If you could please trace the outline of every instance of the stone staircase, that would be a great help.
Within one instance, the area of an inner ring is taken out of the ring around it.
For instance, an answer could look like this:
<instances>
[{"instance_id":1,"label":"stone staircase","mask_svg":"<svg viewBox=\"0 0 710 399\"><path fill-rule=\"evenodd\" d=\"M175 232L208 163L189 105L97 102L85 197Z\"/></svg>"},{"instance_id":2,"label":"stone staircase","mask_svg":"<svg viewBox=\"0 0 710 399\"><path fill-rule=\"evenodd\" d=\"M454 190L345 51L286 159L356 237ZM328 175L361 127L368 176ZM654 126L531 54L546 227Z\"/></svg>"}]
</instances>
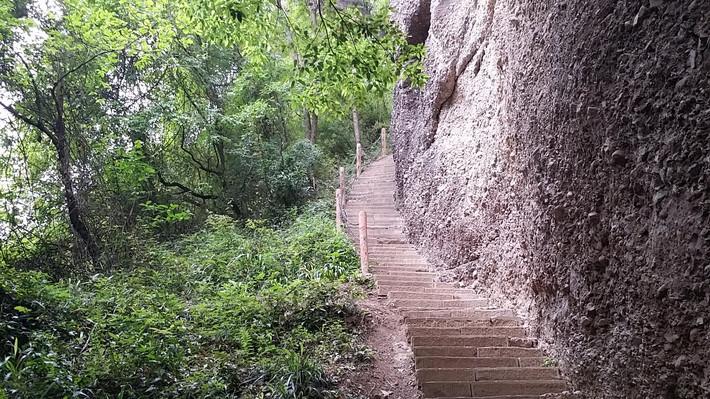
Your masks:
<instances>
[{"instance_id":1,"label":"stone staircase","mask_svg":"<svg viewBox=\"0 0 710 399\"><path fill-rule=\"evenodd\" d=\"M394 197L395 183L393 158L389 156L372 163L354 183L348 195L345 207L347 232L354 241L358 243L358 215L361 210L367 211L370 272L374 275L380 297L388 301L401 312L407 325L409 341L414 354L417 382L425 398L459 398L526 399L539 398L542 394L562 392L567 388L557 368L549 367L534 338L529 338L523 321L510 310L491 307L486 299L477 296L470 290L458 288L451 283L440 283L426 261L408 241L403 232L403 221L395 207Z\"/></svg>"}]
</instances>

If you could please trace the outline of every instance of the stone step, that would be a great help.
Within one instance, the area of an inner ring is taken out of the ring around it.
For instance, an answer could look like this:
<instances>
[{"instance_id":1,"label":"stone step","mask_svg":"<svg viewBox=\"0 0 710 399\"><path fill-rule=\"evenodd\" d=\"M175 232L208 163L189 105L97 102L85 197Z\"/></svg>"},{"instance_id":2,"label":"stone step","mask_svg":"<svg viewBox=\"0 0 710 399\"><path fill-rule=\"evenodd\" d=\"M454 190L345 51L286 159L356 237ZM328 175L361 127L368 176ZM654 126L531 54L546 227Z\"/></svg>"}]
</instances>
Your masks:
<instances>
[{"instance_id":1,"label":"stone step","mask_svg":"<svg viewBox=\"0 0 710 399\"><path fill-rule=\"evenodd\" d=\"M422 355L415 352L415 365L416 369L437 368L486 368L509 367L519 367L518 358L494 358L472 357L437 356Z\"/></svg>"},{"instance_id":2,"label":"stone step","mask_svg":"<svg viewBox=\"0 0 710 399\"><path fill-rule=\"evenodd\" d=\"M553 367L518 367L516 368L486 368L476 369L475 379L478 381L503 380L549 380L560 379L561 377L558 369Z\"/></svg>"},{"instance_id":3,"label":"stone step","mask_svg":"<svg viewBox=\"0 0 710 399\"><path fill-rule=\"evenodd\" d=\"M474 347L478 348L485 347L507 347L508 341L508 337L504 336L454 336L414 336L410 338L412 348L423 347L435 347L439 346L450 347ZM499 356L491 355L483 355L479 349L478 354L479 357L519 357L512 354L503 353Z\"/></svg>"},{"instance_id":4,"label":"stone step","mask_svg":"<svg viewBox=\"0 0 710 399\"><path fill-rule=\"evenodd\" d=\"M539 395L505 395L501 396L497 395L498 396L489 396L484 398L478 397L470 398L472 397L457 397L437 398L432 399L539 399L542 397Z\"/></svg>"},{"instance_id":5,"label":"stone step","mask_svg":"<svg viewBox=\"0 0 710 399\"><path fill-rule=\"evenodd\" d=\"M479 326L477 327L409 327L407 333L410 337L421 336L439 337L446 336L496 336L517 337L522 338L526 337L526 329L522 327L509 327L505 326L497 327L487 327Z\"/></svg>"},{"instance_id":6,"label":"stone step","mask_svg":"<svg viewBox=\"0 0 710 399\"><path fill-rule=\"evenodd\" d=\"M554 380L560 378L559 372L556 368L534 367L502 367L498 368L463 368L459 369L453 368L444 368L418 369L416 372L418 383L436 381L479 381L502 380Z\"/></svg>"},{"instance_id":7,"label":"stone step","mask_svg":"<svg viewBox=\"0 0 710 399\"><path fill-rule=\"evenodd\" d=\"M401 310L406 320L410 318L469 318L473 319L480 318L490 318L496 316L513 316L513 311L506 309L496 309L492 310L488 309L453 309L433 310L403 309Z\"/></svg>"},{"instance_id":8,"label":"stone step","mask_svg":"<svg viewBox=\"0 0 710 399\"><path fill-rule=\"evenodd\" d=\"M409 281L405 282L401 281L376 281L377 285L380 295L386 295L390 291L399 291L406 290L414 288L432 288L436 287L436 283L432 282L420 281Z\"/></svg>"},{"instance_id":9,"label":"stone step","mask_svg":"<svg viewBox=\"0 0 710 399\"><path fill-rule=\"evenodd\" d=\"M476 296L472 293L463 293L459 294L455 293L437 293L429 292L431 293L416 291L390 291L388 295L389 299L417 299L440 300L465 299L483 299Z\"/></svg>"},{"instance_id":10,"label":"stone step","mask_svg":"<svg viewBox=\"0 0 710 399\"><path fill-rule=\"evenodd\" d=\"M516 357L520 358L543 357L542 350L535 348L508 347L507 345L492 345L489 347L485 346L479 347L478 356L483 357Z\"/></svg>"},{"instance_id":11,"label":"stone step","mask_svg":"<svg viewBox=\"0 0 710 399\"><path fill-rule=\"evenodd\" d=\"M368 247L368 253L369 257L375 259L386 264L408 266L406 265L423 266L429 266L428 262L426 262L426 259L414 251L408 252L403 251L399 253L386 253L373 251Z\"/></svg>"},{"instance_id":12,"label":"stone step","mask_svg":"<svg viewBox=\"0 0 710 399\"><path fill-rule=\"evenodd\" d=\"M373 208L371 209L380 208L385 208L389 210L395 211L395 204L393 198L387 198L368 196L361 198L349 198L345 205L348 207L356 207Z\"/></svg>"},{"instance_id":13,"label":"stone step","mask_svg":"<svg viewBox=\"0 0 710 399\"><path fill-rule=\"evenodd\" d=\"M409 258L397 258L396 256L386 255L383 256L374 254L368 252L369 258L379 266L408 267L406 266L415 267L430 267L424 260L417 256Z\"/></svg>"},{"instance_id":14,"label":"stone step","mask_svg":"<svg viewBox=\"0 0 710 399\"><path fill-rule=\"evenodd\" d=\"M386 284L396 284L401 283L406 285L412 282L434 283L434 278L425 274L422 276L416 276L416 272L409 275L385 274L379 273L381 274L374 275L376 282Z\"/></svg>"},{"instance_id":15,"label":"stone step","mask_svg":"<svg viewBox=\"0 0 710 399\"><path fill-rule=\"evenodd\" d=\"M412 349L415 357L423 356L446 357L469 357L473 358L478 357L478 347L474 346L423 346L421 347L415 347ZM519 366L516 362L514 366Z\"/></svg>"},{"instance_id":16,"label":"stone step","mask_svg":"<svg viewBox=\"0 0 710 399\"><path fill-rule=\"evenodd\" d=\"M395 252L407 249L410 249L416 252L417 248L410 244L400 244L398 245L387 245L379 247L378 246L374 246L370 249L374 251L378 250L379 249L383 251Z\"/></svg>"},{"instance_id":17,"label":"stone step","mask_svg":"<svg viewBox=\"0 0 710 399\"><path fill-rule=\"evenodd\" d=\"M434 281L436 274L431 272L421 271L422 272L408 270L406 271L389 270L385 270L381 267L370 267L370 273L374 274L376 279L386 279L390 277L400 277L404 279L410 278L414 278L418 281Z\"/></svg>"},{"instance_id":18,"label":"stone step","mask_svg":"<svg viewBox=\"0 0 710 399\"><path fill-rule=\"evenodd\" d=\"M437 288L436 291L438 293L445 293L450 294L448 293L457 294L457 293L464 294L476 294L473 290L465 288ZM424 292L429 292L428 290Z\"/></svg>"},{"instance_id":19,"label":"stone step","mask_svg":"<svg viewBox=\"0 0 710 399\"><path fill-rule=\"evenodd\" d=\"M492 397L504 395L541 395L551 393L559 393L565 391L566 385L562 380L511 381L504 380L502 381L483 381L469 382L463 381L455 382L451 381L445 382L427 382L422 384L422 390L425 398L448 397L464 397L475 398Z\"/></svg>"},{"instance_id":20,"label":"stone step","mask_svg":"<svg viewBox=\"0 0 710 399\"><path fill-rule=\"evenodd\" d=\"M364 211L368 213L368 217L371 216L380 216L380 219L397 220L402 220L402 218L398 216L391 216L392 213L396 212L395 209L394 204L375 203L371 203L366 203L360 204L354 203L350 203L346 205L346 213L350 210L355 210L359 216L359 211Z\"/></svg>"},{"instance_id":21,"label":"stone step","mask_svg":"<svg viewBox=\"0 0 710 399\"><path fill-rule=\"evenodd\" d=\"M431 272L424 266L418 266L414 265L410 266L391 266L379 264L374 265L370 264L370 272L374 274L381 273L401 272L412 273L418 273ZM454 295L452 294L446 294L449 295Z\"/></svg>"},{"instance_id":22,"label":"stone step","mask_svg":"<svg viewBox=\"0 0 710 399\"><path fill-rule=\"evenodd\" d=\"M515 316L499 315L497 312L493 314L480 311L480 314L475 317L439 318L441 317L429 318L426 317L422 318L411 317L406 320L407 325L411 327L466 327L489 326L519 326L523 324L522 320Z\"/></svg>"},{"instance_id":23,"label":"stone step","mask_svg":"<svg viewBox=\"0 0 710 399\"><path fill-rule=\"evenodd\" d=\"M394 305L398 307L407 309L411 308L424 309L448 309L471 308L480 308L488 306L488 300L482 299L481 300L477 299L465 300L461 299L443 300L413 299L401 299L393 301Z\"/></svg>"},{"instance_id":24,"label":"stone step","mask_svg":"<svg viewBox=\"0 0 710 399\"><path fill-rule=\"evenodd\" d=\"M414 249L401 248L395 251L384 250L380 248L378 248L379 244L375 244L368 246L368 254L378 256L387 257L391 257L393 260L400 259L404 261L408 261L417 260L421 262L426 262L426 258L420 254ZM373 237L374 240L378 237ZM368 235L368 239L370 238Z\"/></svg>"},{"instance_id":25,"label":"stone step","mask_svg":"<svg viewBox=\"0 0 710 399\"><path fill-rule=\"evenodd\" d=\"M415 261L421 263L426 263L426 259L421 255L412 249L402 249L395 251L387 252L389 251L382 251L372 247L368 247L368 254L372 256L376 256L384 258L389 258L394 261L399 260L405 263L410 262L410 263Z\"/></svg>"}]
</instances>

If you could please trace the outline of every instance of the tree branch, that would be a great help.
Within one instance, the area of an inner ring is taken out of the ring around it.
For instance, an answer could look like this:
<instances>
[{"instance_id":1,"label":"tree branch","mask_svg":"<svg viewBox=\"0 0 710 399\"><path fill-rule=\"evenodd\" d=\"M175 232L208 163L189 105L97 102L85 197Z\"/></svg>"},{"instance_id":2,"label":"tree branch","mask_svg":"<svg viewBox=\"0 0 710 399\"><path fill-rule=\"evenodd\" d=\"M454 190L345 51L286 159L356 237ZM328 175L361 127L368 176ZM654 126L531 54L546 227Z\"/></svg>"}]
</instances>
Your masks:
<instances>
[{"instance_id":1,"label":"tree branch","mask_svg":"<svg viewBox=\"0 0 710 399\"><path fill-rule=\"evenodd\" d=\"M180 194L188 194L197 198L204 200L213 200L218 198L216 195L199 193L182 184L178 182L172 182L165 180L161 173L160 172L156 173L161 184L165 185L166 187L177 188L181 190Z\"/></svg>"},{"instance_id":2,"label":"tree branch","mask_svg":"<svg viewBox=\"0 0 710 399\"><path fill-rule=\"evenodd\" d=\"M182 150L188 154L192 160L198 167L204 171L218 176L222 176L221 172L210 168L197 159L193 152L186 148L185 142L186 140L184 128L181 128L181 142L180 146Z\"/></svg>"},{"instance_id":3,"label":"tree branch","mask_svg":"<svg viewBox=\"0 0 710 399\"><path fill-rule=\"evenodd\" d=\"M53 132L48 129L41 121L35 121L19 112L18 110L11 106L0 102L0 106L6 110L12 115L16 118L31 126L36 128L48 136L53 143L56 143L57 139Z\"/></svg>"}]
</instances>

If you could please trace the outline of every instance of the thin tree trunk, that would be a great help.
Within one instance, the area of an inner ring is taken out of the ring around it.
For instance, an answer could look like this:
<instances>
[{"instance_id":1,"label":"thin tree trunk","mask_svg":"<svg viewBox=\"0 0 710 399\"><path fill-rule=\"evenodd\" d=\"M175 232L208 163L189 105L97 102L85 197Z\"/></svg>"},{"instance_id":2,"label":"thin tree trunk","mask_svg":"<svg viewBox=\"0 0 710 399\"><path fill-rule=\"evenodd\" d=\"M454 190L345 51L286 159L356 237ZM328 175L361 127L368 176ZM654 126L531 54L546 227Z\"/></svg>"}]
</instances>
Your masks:
<instances>
[{"instance_id":1,"label":"thin tree trunk","mask_svg":"<svg viewBox=\"0 0 710 399\"><path fill-rule=\"evenodd\" d=\"M304 109L303 114L304 136L310 142L314 144L316 143L318 132L318 116L314 113Z\"/></svg>"},{"instance_id":2,"label":"thin tree trunk","mask_svg":"<svg viewBox=\"0 0 710 399\"><path fill-rule=\"evenodd\" d=\"M311 121L310 112L306 109L304 107L303 112L303 120L304 134L304 138L310 141L311 139L311 132L312 130L311 125Z\"/></svg>"},{"instance_id":3,"label":"thin tree trunk","mask_svg":"<svg viewBox=\"0 0 710 399\"><path fill-rule=\"evenodd\" d=\"M57 152L58 162L58 170L63 187L63 192L72 229L82 242L93 263L98 266L100 252L98 244L85 222L84 211L81 204L77 199L71 174L70 149L66 134L66 128L64 118L64 99L62 91L62 85L60 84L55 92L54 97L57 115L54 128L55 138L54 144Z\"/></svg>"},{"instance_id":4,"label":"thin tree trunk","mask_svg":"<svg viewBox=\"0 0 710 399\"><path fill-rule=\"evenodd\" d=\"M318 124L319 120L317 115L315 113L311 112L310 113L310 127L311 129L309 137L311 143L315 144L317 140L318 130Z\"/></svg>"}]
</instances>

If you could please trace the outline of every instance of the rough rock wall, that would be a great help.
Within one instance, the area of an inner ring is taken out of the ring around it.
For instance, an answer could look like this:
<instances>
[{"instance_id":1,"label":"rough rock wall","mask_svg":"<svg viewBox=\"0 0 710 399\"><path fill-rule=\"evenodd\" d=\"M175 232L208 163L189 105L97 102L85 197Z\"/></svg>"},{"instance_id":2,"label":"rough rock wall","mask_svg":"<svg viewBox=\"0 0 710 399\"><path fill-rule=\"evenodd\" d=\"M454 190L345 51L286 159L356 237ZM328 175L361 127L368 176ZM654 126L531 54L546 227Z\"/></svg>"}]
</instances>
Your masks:
<instances>
[{"instance_id":1,"label":"rough rock wall","mask_svg":"<svg viewBox=\"0 0 710 399\"><path fill-rule=\"evenodd\" d=\"M393 121L399 204L408 222L408 231L451 276L491 293L497 300L527 312L576 387L594 398L709 398L710 388L710 0L591 1L581 0L393 0L395 17L415 43L426 43L428 84L419 91L401 83L396 88Z\"/></svg>"}]
</instances>

